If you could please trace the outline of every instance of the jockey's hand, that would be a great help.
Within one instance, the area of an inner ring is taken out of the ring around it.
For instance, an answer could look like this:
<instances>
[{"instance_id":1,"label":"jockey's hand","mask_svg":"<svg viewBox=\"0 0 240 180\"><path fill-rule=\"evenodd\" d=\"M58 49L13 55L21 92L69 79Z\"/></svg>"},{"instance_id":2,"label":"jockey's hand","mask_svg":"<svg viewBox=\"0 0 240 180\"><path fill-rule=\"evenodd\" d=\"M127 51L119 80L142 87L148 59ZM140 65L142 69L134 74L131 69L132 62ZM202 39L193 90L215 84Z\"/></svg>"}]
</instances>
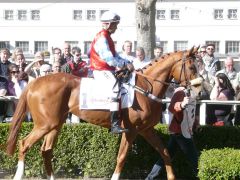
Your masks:
<instances>
[{"instance_id":1,"label":"jockey's hand","mask_svg":"<svg viewBox=\"0 0 240 180\"><path fill-rule=\"evenodd\" d=\"M115 72L121 71L123 69L119 67L116 67L115 70Z\"/></svg>"},{"instance_id":2,"label":"jockey's hand","mask_svg":"<svg viewBox=\"0 0 240 180\"><path fill-rule=\"evenodd\" d=\"M134 67L132 63L127 64L126 66L128 70L128 71L133 72L134 71Z\"/></svg>"}]
</instances>

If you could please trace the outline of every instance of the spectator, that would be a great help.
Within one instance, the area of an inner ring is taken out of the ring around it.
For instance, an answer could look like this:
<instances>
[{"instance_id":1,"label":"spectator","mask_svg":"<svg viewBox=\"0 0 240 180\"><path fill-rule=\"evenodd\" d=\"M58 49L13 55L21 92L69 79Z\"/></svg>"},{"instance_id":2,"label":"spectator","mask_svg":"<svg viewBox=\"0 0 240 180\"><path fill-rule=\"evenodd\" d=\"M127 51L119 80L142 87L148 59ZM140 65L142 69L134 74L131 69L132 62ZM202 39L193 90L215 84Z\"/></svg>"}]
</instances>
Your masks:
<instances>
[{"instance_id":1,"label":"spectator","mask_svg":"<svg viewBox=\"0 0 240 180\"><path fill-rule=\"evenodd\" d=\"M133 65L135 69L140 69L144 67L145 66L150 63L150 60L145 57L145 52L143 48L141 47L137 47L136 52L136 57L133 62Z\"/></svg>"},{"instance_id":2,"label":"spectator","mask_svg":"<svg viewBox=\"0 0 240 180\"><path fill-rule=\"evenodd\" d=\"M213 100L222 100L220 101L234 100L235 92L232 86L230 81L226 75L227 74L222 73L218 73L215 78L215 84L210 95L210 99ZM211 104L207 106L207 124L214 124L219 125L217 124L224 125L232 125L232 122L228 120L230 119L227 117L229 117L232 109L232 105L217 105Z\"/></svg>"},{"instance_id":3,"label":"spectator","mask_svg":"<svg viewBox=\"0 0 240 180\"><path fill-rule=\"evenodd\" d=\"M19 77L19 72L20 74L19 67L17 65L13 64L12 64L10 65L9 66L9 72L10 76L9 74L8 87L8 95L13 96L15 96L20 97L21 93L22 93L22 91L27 84L27 82L23 80L20 80Z\"/></svg>"},{"instance_id":4,"label":"spectator","mask_svg":"<svg viewBox=\"0 0 240 180\"><path fill-rule=\"evenodd\" d=\"M157 59L163 55L163 48L158 46L157 45L154 49L154 55L155 59Z\"/></svg>"},{"instance_id":5,"label":"spectator","mask_svg":"<svg viewBox=\"0 0 240 180\"><path fill-rule=\"evenodd\" d=\"M81 49L78 47L74 47L72 51L73 55L73 60L68 61L67 63L62 66L62 72L69 73L79 77L86 77L88 73L88 68L86 67L87 63L86 62L82 60L81 55Z\"/></svg>"},{"instance_id":6,"label":"spectator","mask_svg":"<svg viewBox=\"0 0 240 180\"><path fill-rule=\"evenodd\" d=\"M201 59L206 55L206 45L202 45L204 46L201 46L199 51L199 55Z\"/></svg>"},{"instance_id":7,"label":"spectator","mask_svg":"<svg viewBox=\"0 0 240 180\"><path fill-rule=\"evenodd\" d=\"M52 68L52 73L57 73L61 72L61 66L60 62L57 62L57 61L53 63Z\"/></svg>"},{"instance_id":8,"label":"spectator","mask_svg":"<svg viewBox=\"0 0 240 180\"><path fill-rule=\"evenodd\" d=\"M24 72L25 68L26 68L27 64L25 60L25 58L23 54L17 54L15 58L15 59L14 63L18 66L20 72Z\"/></svg>"},{"instance_id":9,"label":"spectator","mask_svg":"<svg viewBox=\"0 0 240 180\"><path fill-rule=\"evenodd\" d=\"M23 90L27 84L27 82L19 79L19 73L20 73L18 65L12 64L10 65L9 66L9 74L8 86L8 90L7 95L11 96L15 96L19 98ZM13 114L15 110L17 102L13 101L9 101L8 103L7 101L7 111L6 116L10 117L14 115Z\"/></svg>"},{"instance_id":10,"label":"spectator","mask_svg":"<svg viewBox=\"0 0 240 180\"><path fill-rule=\"evenodd\" d=\"M214 82L214 77L212 76L207 72L205 68L205 64L204 64L202 59L200 58L198 59L197 60L197 64L198 68L199 76L203 78L202 86L202 90L200 99L210 99L210 94L212 90Z\"/></svg>"},{"instance_id":11,"label":"spectator","mask_svg":"<svg viewBox=\"0 0 240 180\"><path fill-rule=\"evenodd\" d=\"M29 81L30 81L37 78L38 77L40 77L40 68L44 63L44 53L39 51L37 52L36 53L33 61L27 65L27 68L26 66L24 72L28 74L29 76Z\"/></svg>"},{"instance_id":12,"label":"spectator","mask_svg":"<svg viewBox=\"0 0 240 180\"><path fill-rule=\"evenodd\" d=\"M233 87L236 91L236 88L238 84L234 84L234 80L236 79L237 73L234 67L234 61L232 57L230 56L228 56L224 61L224 69L221 70L216 73L216 74L221 73L222 73L226 74L228 78L232 84Z\"/></svg>"},{"instance_id":13,"label":"spectator","mask_svg":"<svg viewBox=\"0 0 240 180\"><path fill-rule=\"evenodd\" d=\"M62 57L61 56L62 52L60 48L56 47L57 48L54 48L52 52L53 54L50 64L54 64L54 62L58 62L62 65L65 63L62 61Z\"/></svg>"},{"instance_id":14,"label":"spectator","mask_svg":"<svg viewBox=\"0 0 240 180\"><path fill-rule=\"evenodd\" d=\"M0 96L5 96L7 93L8 80L4 77L0 75ZM4 119L6 114L7 109L7 105L6 102L2 101L0 101L0 122L3 122Z\"/></svg>"},{"instance_id":15,"label":"spectator","mask_svg":"<svg viewBox=\"0 0 240 180\"><path fill-rule=\"evenodd\" d=\"M215 45L213 44L208 44L206 47L206 51L207 53L202 57L204 58L202 58L205 65L205 68L207 71L211 76L215 76L216 72L220 70L221 68L220 62L218 58L215 58L214 54L215 50Z\"/></svg>"},{"instance_id":16,"label":"spectator","mask_svg":"<svg viewBox=\"0 0 240 180\"><path fill-rule=\"evenodd\" d=\"M18 47L16 48L15 48L13 53L12 54L12 63L15 63L16 61L17 55L22 54L23 56L23 52L22 48Z\"/></svg>"},{"instance_id":17,"label":"spectator","mask_svg":"<svg viewBox=\"0 0 240 180\"><path fill-rule=\"evenodd\" d=\"M18 77L20 80L24 80L24 81L28 82L28 74L25 72L24 71L27 66L27 63L26 63L24 55L20 53L21 54L17 54L15 58L15 63L18 67L20 72L18 76Z\"/></svg>"},{"instance_id":18,"label":"spectator","mask_svg":"<svg viewBox=\"0 0 240 180\"><path fill-rule=\"evenodd\" d=\"M52 71L51 65L49 64L43 64L42 66L41 64L40 71L40 77L45 76L51 73Z\"/></svg>"},{"instance_id":19,"label":"spectator","mask_svg":"<svg viewBox=\"0 0 240 180\"><path fill-rule=\"evenodd\" d=\"M133 62L133 61L135 58L134 53L132 51L132 42L128 40L126 40L123 45L122 50L121 54L120 52L119 55L120 57L129 61L129 62Z\"/></svg>"},{"instance_id":20,"label":"spectator","mask_svg":"<svg viewBox=\"0 0 240 180\"><path fill-rule=\"evenodd\" d=\"M73 59L73 55L71 53L71 48L70 44L66 43L64 43L63 49L63 53L61 57L61 63L62 65L72 60Z\"/></svg>"},{"instance_id":21,"label":"spectator","mask_svg":"<svg viewBox=\"0 0 240 180\"><path fill-rule=\"evenodd\" d=\"M7 48L3 48L2 50L1 48L0 56L1 60L0 61L0 76L5 77L7 80L8 78L8 66L12 63L8 60L10 56L10 52Z\"/></svg>"},{"instance_id":22,"label":"spectator","mask_svg":"<svg viewBox=\"0 0 240 180\"><path fill-rule=\"evenodd\" d=\"M184 87L176 88L168 109L173 115L172 121L171 121L169 126L170 138L167 147L170 157L173 158L177 151L178 147L182 150L188 159L191 163L193 167L193 173L197 178L198 159L199 157L198 152L194 144L192 136L192 129L195 119L196 98L194 93L190 93L190 97L185 88ZM145 180L152 180L158 176L164 164L163 160L159 159L155 164Z\"/></svg>"}]
</instances>

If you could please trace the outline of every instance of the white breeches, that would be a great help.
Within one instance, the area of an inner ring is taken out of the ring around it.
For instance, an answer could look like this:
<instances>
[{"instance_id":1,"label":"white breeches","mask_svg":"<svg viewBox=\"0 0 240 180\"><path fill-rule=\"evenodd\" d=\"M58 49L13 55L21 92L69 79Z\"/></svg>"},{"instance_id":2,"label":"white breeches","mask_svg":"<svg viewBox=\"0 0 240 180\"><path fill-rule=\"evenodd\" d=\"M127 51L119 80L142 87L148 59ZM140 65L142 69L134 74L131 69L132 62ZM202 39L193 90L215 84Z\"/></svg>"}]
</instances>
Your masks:
<instances>
[{"instance_id":1,"label":"white breeches","mask_svg":"<svg viewBox=\"0 0 240 180\"><path fill-rule=\"evenodd\" d=\"M98 81L101 81L103 86L105 86L108 92L111 99L116 99L118 95L119 88L118 85L115 85L116 81L116 79L112 73L111 71L107 71L103 70L102 71L94 70L93 73L94 78ZM112 102L112 104L110 110L111 111L118 111L119 109L119 103L117 102Z\"/></svg>"}]
</instances>

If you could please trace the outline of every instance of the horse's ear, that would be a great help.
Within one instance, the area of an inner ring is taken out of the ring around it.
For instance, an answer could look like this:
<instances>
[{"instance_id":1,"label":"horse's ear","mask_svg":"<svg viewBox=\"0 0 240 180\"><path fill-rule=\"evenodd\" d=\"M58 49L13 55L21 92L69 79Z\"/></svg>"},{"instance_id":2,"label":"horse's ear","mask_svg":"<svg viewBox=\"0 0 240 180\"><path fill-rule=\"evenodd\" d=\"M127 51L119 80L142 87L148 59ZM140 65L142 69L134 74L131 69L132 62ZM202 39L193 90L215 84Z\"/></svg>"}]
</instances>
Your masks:
<instances>
[{"instance_id":1,"label":"horse's ear","mask_svg":"<svg viewBox=\"0 0 240 180\"><path fill-rule=\"evenodd\" d=\"M200 46L199 44L199 46L195 47L197 46L194 46L190 49L189 53L190 57L191 55L195 55L197 53Z\"/></svg>"}]
</instances>

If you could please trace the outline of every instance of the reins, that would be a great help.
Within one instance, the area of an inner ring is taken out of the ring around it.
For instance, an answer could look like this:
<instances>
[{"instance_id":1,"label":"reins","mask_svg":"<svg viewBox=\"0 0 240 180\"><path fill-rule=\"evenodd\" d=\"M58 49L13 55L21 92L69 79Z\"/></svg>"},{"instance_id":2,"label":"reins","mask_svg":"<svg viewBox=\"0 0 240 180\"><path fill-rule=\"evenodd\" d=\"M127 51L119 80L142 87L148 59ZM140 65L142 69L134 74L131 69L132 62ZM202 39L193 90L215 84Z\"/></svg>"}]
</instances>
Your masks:
<instances>
[{"instance_id":1,"label":"reins","mask_svg":"<svg viewBox=\"0 0 240 180\"><path fill-rule=\"evenodd\" d=\"M162 99L159 98L155 96L148 91L144 90L141 88L135 85L131 85L130 83L125 83L127 84L133 88L140 93L153 100L158 102L162 102ZM186 80L184 81L187 81L186 86L188 86L190 85L189 81L189 77L188 79L186 73L186 68L185 64L187 60L191 59L192 58L186 59L186 56L184 52L183 57L183 58L182 58L178 60L177 61L177 62L182 60L182 65L180 75L180 80L178 81L181 81L181 79L183 73ZM136 74L145 78L148 80L148 79L154 81L158 82L165 85L176 84L182 84L179 82L173 82L175 81L168 82L162 81L158 79L152 77L148 75L143 74L143 72L135 71Z\"/></svg>"}]
</instances>

